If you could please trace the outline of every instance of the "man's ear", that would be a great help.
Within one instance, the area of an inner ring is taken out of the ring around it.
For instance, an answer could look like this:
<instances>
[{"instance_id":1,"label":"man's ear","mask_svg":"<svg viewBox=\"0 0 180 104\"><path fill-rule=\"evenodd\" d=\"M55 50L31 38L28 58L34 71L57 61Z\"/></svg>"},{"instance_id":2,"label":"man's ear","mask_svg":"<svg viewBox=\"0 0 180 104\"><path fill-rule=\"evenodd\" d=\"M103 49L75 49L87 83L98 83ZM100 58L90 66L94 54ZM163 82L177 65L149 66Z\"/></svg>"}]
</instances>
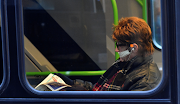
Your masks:
<instances>
[{"instance_id":1,"label":"man's ear","mask_svg":"<svg viewBox=\"0 0 180 104\"><path fill-rule=\"evenodd\" d=\"M138 45L136 43L133 43L133 46L132 49L133 49L133 52L138 52ZM134 49L133 48L134 48Z\"/></svg>"}]
</instances>

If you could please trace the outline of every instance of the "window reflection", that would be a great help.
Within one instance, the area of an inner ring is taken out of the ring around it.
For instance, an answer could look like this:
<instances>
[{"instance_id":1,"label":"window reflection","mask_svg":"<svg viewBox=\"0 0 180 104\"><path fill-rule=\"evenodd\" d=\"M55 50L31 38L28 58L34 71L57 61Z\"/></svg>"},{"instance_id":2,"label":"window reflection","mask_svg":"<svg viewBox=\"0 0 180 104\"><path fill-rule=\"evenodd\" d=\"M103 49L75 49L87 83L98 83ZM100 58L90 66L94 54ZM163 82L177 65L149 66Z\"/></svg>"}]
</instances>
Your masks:
<instances>
[{"instance_id":1,"label":"window reflection","mask_svg":"<svg viewBox=\"0 0 180 104\"><path fill-rule=\"evenodd\" d=\"M151 11L152 19L152 25L153 39L154 44L157 48L162 49L161 38L161 30L160 32L161 25L160 10L161 12L160 7L160 0L152 0L151 2L152 6L151 4L152 12Z\"/></svg>"},{"instance_id":2,"label":"window reflection","mask_svg":"<svg viewBox=\"0 0 180 104\"><path fill-rule=\"evenodd\" d=\"M25 60L26 72L41 72L50 71L54 72L61 71L92 71L105 70L115 61L114 43L111 37L112 30L111 29L113 21L113 16L112 12L107 12L106 10L112 11L111 1L105 0L23 0L24 29L25 39ZM99 79L99 76L90 77L78 76L79 79L84 79L93 81L94 77L97 77L94 79ZM107 60L108 56L112 57ZM75 78L72 75L71 78ZM109 51L110 47L112 49ZM105 26L108 24L108 27ZM105 29L108 28L108 30Z\"/></svg>"}]
</instances>

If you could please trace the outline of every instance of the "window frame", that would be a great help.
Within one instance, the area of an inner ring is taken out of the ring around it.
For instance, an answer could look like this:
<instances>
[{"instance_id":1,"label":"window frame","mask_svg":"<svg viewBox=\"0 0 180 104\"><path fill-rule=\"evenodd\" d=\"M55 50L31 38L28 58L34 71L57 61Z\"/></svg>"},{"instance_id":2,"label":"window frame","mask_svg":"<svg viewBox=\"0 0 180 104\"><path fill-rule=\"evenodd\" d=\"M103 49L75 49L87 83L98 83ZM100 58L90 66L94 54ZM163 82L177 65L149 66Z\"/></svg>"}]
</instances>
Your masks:
<instances>
[{"instance_id":1,"label":"window frame","mask_svg":"<svg viewBox=\"0 0 180 104\"><path fill-rule=\"evenodd\" d=\"M1 31L2 47L2 51L3 67L3 76L2 83L0 85L0 94L2 94L6 88L7 88L10 81L10 67L9 69L10 64L9 61L10 63L9 49L9 45L8 32L7 28L8 22L6 13L7 11L7 7L6 9L7 3L6 4L5 0L2 0L0 1L1 3Z\"/></svg>"},{"instance_id":2,"label":"window frame","mask_svg":"<svg viewBox=\"0 0 180 104\"><path fill-rule=\"evenodd\" d=\"M168 74L172 74L174 75L176 71L174 72L167 73L170 71L170 67L171 68L175 70L177 69L176 60L174 57L176 55L176 51L172 51L170 50L176 47L176 40L175 42L170 39L176 39L176 38L173 27L175 27L175 19L172 23L168 21L174 18L169 16L171 14L175 15L174 10L175 12L173 7L175 3L173 2L177 0L161 0L161 7L162 13L161 18L163 22L162 23L162 29L164 36L162 39L163 41L163 51L162 49L163 57L163 77L161 82L159 86L152 90L148 91L131 91L133 92L127 91L122 91L121 93L118 91L114 91L110 92L106 91L100 91L96 92L92 91L85 92L87 91L66 91L66 93L62 92L49 92L37 91L29 85L26 79L25 71L24 56L23 32L22 1L20 0L16 0L15 6L16 28L16 32L17 38L16 36L17 44L17 54L18 66L19 80L26 91L32 95L41 98L47 98L45 97L54 98L77 98L70 101L65 101L69 99L56 99L57 101L72 102L98 102L99 98L103 102L114 102L112 101L119 102L127 102L127 98L129 102L135 101L136 102L165 102L167 103L174 99L176 100L176 98L169 98L162 100L156 99L138 99L138 98L143 98L152 97L153 95L160 94L159 92L163 90L167 91L172 94L170 95L176 94L176 88L178 86L174 86L175 88L170 87L174 85L175 85L176 81L174 82L170 80L176 79L176 76L171 76ZM42 102L53 100L51 99L39 99L39 101L44 101ZM137 100L129 99L131 98L137 98ZM36 99L28 99L30 100L37 101ZM172 24L172 27L170 28L169 24ZM167 85L168 83L172 83L172 85ZM116 99L118 98L126 98L126 99ZM173 8L171 11L169 8ZM168 13L165 11L169 10ZM173 47L169 45L174 45ZM172 36L169 34L173 34ZM79 99L79 101L76 100Z\"/></svg>"}]
</instances>

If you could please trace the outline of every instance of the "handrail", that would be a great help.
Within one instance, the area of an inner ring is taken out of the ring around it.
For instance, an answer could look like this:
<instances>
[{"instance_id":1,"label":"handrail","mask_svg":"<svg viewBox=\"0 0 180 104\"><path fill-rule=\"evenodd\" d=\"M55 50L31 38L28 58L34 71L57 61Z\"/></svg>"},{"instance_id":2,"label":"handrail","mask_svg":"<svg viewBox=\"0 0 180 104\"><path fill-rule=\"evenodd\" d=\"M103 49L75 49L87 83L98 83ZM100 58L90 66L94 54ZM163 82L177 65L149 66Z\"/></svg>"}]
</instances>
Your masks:
<instances>
[{"instance_id":1,"label":"handrail","mask_svg":"<svg viewBox=\"0 0 180 104\"><path fill-rule=\"evenodd\" d=\"M143 6L142 5L143 14L143 18L146 22L147 24L147 1L146 0L142 0Z\"/></svg>"},{"instance_id":2,"label":"handrail","mask_svg":"<svg viewBox=\"0 0 180 104\"><path fill-rule=\"evenodd\" d=\"M147 23L147 0L136 0L142 7L143 20L144 19Z\"/></svg>"},{"instance_id":3,"label":"handrail","mask_svg":"<svg viewBox=\"0 0 180 104\"><path fill-rule=\"evenodd\" d=\"M114 25L118 25L118 19L119 21L118 16L118 10L116 0L111 0L112 5L113 9L114 17ZM119 57L119 55L116 51L115 53L115 59L116 61ZM115 47L116 49L116 44Z\"/></svg>"},{"instance_id":4,"label":"handrail","mask_svg":"<svg viewBox=\"0 0 180 104\"><path fill-rule=\"evenodd\" d=\"M118 25L118 11L117 7L116 0L111 0L112 5L113 9L114 17L114 24L117 25Z\"/></svg>"},{"instance_id":5,"label":"handrail","mask_svg":"<svg viewBox=\"0 0 180 104\"><path fill-rule=\"evenodd\" d=\"M143 4L142 0L136 0L142 7L143 5Z\"/></svg>"},{"instance_id":6,"label":"handrail","mask_svg":"<svg viewBox=\"0 0 180 104\"><path fill-rule=\"evenodd\" d=\"M26 72L26 75L29 76L46 76L50 74L51 73L60 73L67 76L95 76L105 74L103 73L107 70L101 70L99 71L66 71L52 72Z\"/></svg>"}]
</instances>

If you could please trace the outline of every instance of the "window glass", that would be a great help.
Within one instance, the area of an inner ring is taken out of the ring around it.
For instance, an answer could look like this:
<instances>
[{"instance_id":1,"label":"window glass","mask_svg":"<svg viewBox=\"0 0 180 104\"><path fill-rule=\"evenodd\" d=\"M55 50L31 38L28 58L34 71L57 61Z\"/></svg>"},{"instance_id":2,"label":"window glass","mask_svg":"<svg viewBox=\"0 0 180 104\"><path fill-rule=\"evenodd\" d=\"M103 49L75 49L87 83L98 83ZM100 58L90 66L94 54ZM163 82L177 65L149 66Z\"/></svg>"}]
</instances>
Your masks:
<instances>
[{"instance_id":1,"label":"window glass","mask_svg":"<svg viewBox=\"0 0 180 104\"><path fill-rule=\"evenodd\" d=\"M50 0L24 0L23 3L24 29L25 39L25 64L27 72L41 72L50 71L54 72L59 71L92 71L105 70L115 61L114 43L111 37L112 32L113 16L111 1L105 0ZM88 78L86 79L91 81L93 80ZM37 77L38 81L41 78ZM43 80L44 77L41 76Z\"/></svg>"},{"instance_id":2,"label":"window glass","mask_svg":"<svg viewBox=\"0 0 180 104\"><path fill-rule=\"evenodd\" d=\"M25 63L25 68L28 80L30 84L34 87L38 84L51 72L58 72L62 73L72 79L72 80L79 79L92 82L94 84L99 80L100 74L96 75L91 74L90 76L84 75L88 73L79 71L89 71L95 73L99 72L103 74L115 61L115 43L112 38L113 26L114 22L114 18L112 4L110 0L23 0L23 13L24 29ZM134 16L142 18L142 7L137 1L133 0L117 0L118 12L119 19L123 17L129 17ZM43 75L38 74L44 72L48 72ZM161 63L157 66L161 68ZM161 56L161 52L157 54ZM72 72L75 74L68 74ZM159 63L163 62L158 60Z\"/></svg>"},{"instance_id":3,"label":"window glass","mask_svg":"<svg viewBox=\"0 0 180 104\"><path fill-rule=\"evenodd\" d=\"M162 38L160 29L161 27L161 20L160 11L161 13L160 6L160 0L152 0L150 1L151 3L151 11L152 9L151 14L151 18L152 22L151 23L152 27L150 28L152 28L153 40L154 44L157 48L162 49L161 38L161 36Z\"/></svg>"}]
</instances>

